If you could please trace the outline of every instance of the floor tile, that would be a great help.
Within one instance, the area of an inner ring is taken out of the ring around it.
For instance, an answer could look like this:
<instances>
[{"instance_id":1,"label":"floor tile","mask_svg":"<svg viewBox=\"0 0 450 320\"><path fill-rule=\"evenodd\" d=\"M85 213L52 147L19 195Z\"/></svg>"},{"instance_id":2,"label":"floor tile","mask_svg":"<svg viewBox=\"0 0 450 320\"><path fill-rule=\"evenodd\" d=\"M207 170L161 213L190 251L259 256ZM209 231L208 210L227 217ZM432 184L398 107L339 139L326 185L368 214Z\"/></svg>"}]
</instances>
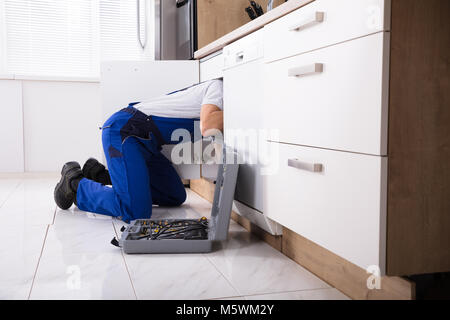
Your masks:
<instances>
[{"instance_id":1,"label":"floor tile","mask_svg":"<svg viewBox=\"0 0 450 320\"><path fill-rule=\"evenodd\" d=\"M331 288L329 289L308 290L291 292L275 293L262 295L246 296L245 299L250 300L349 300L351 299L336 289Z\"/></svg>"},{"instance_id":2,"label":"floor tile","mask_svg":"<svg viewBox=\"0 0 450 320\"><path fill-rule=\"evenodd\" d=\"M42 257L39 266L31 293L30 299L37 299L41 300L54 299L136 299L135 295L123 258L121 254L74 254L61 257Z\"/></svg>"},{"instance_id":3,"label":"floor tile","mask_svg":"<svg viewBox=\"0 0 450 320\"><path fill-rule=\"evenodd\" d=\"M65 255L87 253L95 253L99 254L120 252L119 248L113 246L110 242L116 235L110 216L106 218L96 216L96 215L76 210L62 210L58 209L56 215L54 224L49 227L47 238L43 254L55 257L57 255L63 256Z\"/></svg>"},{"instance_id":4,"label":"floor tile","mask_svg":"<svg viewBox=\"0 0 450 320\"><path fill-rule=\"evenodd\" d=\"M217 250L208 254L179 254L131 255L123 254L120 249L110 244L111 239L120 235L120 228L127 224L112 217L80 211L75 205L68 210L57 210L53 198L53 190L57 181L55 177L31 176L27 178L14 177L0 180L0 217L4 230L0 235L1 246L0 275L0 299L26 299L31 292L31 299L218 299L223 300L252 299L342 299L346 297L259 239L253 236L235 222L231 221L229 240L216 245ZM152 219L198 218L210 216L211 204L187 188L187 202L178 208L153 207Z\"/></svg>"},{"instance_id":5,"label":"floor tile","mask_svg":"<svg viewBox=\"0 0 450 320\"><path fill-rule=\"evenodd\" d=\"M125 257L138 299L209 299L223 297L239 296L237 292L205 257L200 254L156 254L152 255L125 255Z\"/></svg>"},{"instance_id":6,"label":"floor tile","mask_svg":"<svg viewBox=\"0 0 450 320\"><path fill-rule=\"evenodd\" d=\"M17 187L18 187L21 182L21 180L17 179L0 179L0 208L4 204L7 199Z\"/></svg>"},{"instance_id":7,"label":"floor tile","mask_svg":"<svg viewBox=\"0 0 450 320\"><path fill-rule=\"evenodd\" d=\"M56 209L56 205L53 198L53 193L55 182L51 179L23 179L19 186L15 188L0 208L0 219L19 225L47 225L53 223L54 214Z\"/></svg>"},{"instance_id":8,"label":"floor tile","mask_svg":"<svg viewBox=\"0 0 450 320\"><path fill-rule=\"evenodd\" d=\"M14 224L2 223L2 231L0 234L0 293L0 299L27 299L30 291L34 274L36 270L47 230L47 226L22 226L18 229Z\"/></svg>"},{"instance_id":9,"label":"floor tile","mask_svg":"<svg viewBox=\"0 0 450 320\"><path fill-rule=\"evenodd\" d=\"M222 242L220 247L214 252L205 255L242 295L248 295L279 292L325 288L330 288L327 284L308 271L297 264L258 238L249 233L243 228L232 222L230 228L229 240L226 242Z\"/></svg>"}]
</instances>

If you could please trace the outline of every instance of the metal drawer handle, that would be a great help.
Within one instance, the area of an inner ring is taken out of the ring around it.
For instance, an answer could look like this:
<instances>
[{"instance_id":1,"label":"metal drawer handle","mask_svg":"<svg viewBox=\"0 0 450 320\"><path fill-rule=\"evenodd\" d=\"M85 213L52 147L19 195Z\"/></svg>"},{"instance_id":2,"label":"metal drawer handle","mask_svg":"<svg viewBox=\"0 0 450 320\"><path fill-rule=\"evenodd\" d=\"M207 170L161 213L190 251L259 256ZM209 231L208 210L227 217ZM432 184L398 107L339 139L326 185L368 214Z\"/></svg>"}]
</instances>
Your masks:
<instances>
[{"instance_id":1,"label":"metal drawer handle","mask_svg":"<svg viewBox=\"0 0 450 320\"><path fill-rule=\"evenodd\" d=\"M291 77L298 77L313 74L323 73L323 66L325 66L321 63L316 63L310 65L292 68L291 67L288 71L288 76Z\"/></svg>"},{"instance_id":2,"label":"metal drawer handle","mask_svg":"<svg viewBox=\"0 0 450 320\"><path fill-rule=\"evenodd\" d=\"M293 25L289 27L289 31L301 31L301 30L323 22L324 20L324 12L315 12L315 14L313 18L305 22L305 21L298 24Z\"/></svg>"},{"instance_id":3,"label":"metal drawer handle","mask_svg":"<svg viewBox=\"0 0 450 320\"><path fill-rule=\"evenodd\" d=\"M297 159L288 159L288 166L291 167L302 170L304 170L312 172L317 172L315 173L322 172L323 170L323 165L321 164L315 163L311 163L303 162Z\"/></svg>"}]
</instances>

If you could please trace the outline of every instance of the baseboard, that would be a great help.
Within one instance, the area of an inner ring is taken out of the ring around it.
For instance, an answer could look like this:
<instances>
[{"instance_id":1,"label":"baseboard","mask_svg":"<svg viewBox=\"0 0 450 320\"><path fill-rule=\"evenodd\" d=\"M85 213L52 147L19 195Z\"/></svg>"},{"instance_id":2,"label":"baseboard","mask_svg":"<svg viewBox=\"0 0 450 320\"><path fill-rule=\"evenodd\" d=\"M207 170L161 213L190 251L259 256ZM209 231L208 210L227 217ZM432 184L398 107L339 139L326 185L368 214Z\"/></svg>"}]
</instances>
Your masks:
<instances>
[{"instance_id":1,"label":"baseboard","mask_svg":"<svg viewBox=\"0 0 450 320\"><path fill-rule=\"evenodd\" d=\"M353 299L364 300L410 300L415 299L415 286L413 282L400 277L382 277L380 283L380 289L369 289L367 285L367 281L370 275L363 269L340 257L296 233L284 227L282 236L273 236L257 226L253 224L243 217L233 212L232 219L244 227L244 228L258 236L274 248L280 251L294 261L348 296ZM212 202L214 194L214 184L204 179L190 180L190 188L195 192L207 200Z\"/></svg>"},{"instance_id":2,"label":"baseboard","mask_svg":"<svg viewBox=\"0 0 450 320\"><path fill-rule=\"evenodd\" d=\"M282 241L282 252L287 256L328 283L353 299L362 300L411 300L415 298L415 288L414 283L400 277L381 277L380 285L380 289L369 289L367 285L367 281L371 275L363 269L340 257L309 240L284 227Z\"/></svg>"}]
</instances>

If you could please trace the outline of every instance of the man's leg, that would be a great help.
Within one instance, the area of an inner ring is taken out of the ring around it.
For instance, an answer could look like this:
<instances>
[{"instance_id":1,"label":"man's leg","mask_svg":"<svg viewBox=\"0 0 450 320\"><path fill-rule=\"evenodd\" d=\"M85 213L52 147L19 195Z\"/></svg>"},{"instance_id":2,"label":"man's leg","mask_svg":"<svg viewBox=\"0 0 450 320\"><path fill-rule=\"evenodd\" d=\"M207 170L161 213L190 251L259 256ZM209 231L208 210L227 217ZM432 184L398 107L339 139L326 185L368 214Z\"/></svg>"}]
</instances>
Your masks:
<instances>
[{"instance_id":1,"label":"man's leg","mask_svg":"<svg viewBox=\"0 0 450 320\"><path fill-rule=\"evenodd\" d=\"M159 152L152 155L147 164L149 172L151 189L153 204L164 206L178 206L185 202L186 198L186 192L181 179L171 163L162 153Z\"/></svg>"},{"instance_id":2,"label":"man's leg","mask_svg":"<svg viewBox=\"0 0 450 320\"><path fill-rule=\"evenodd\" d=\"M104 165L94 158L89 158L85 163L83 166L82 171L83 175L88 179L98 182L104 185L112 185L112 184L109 172L105 167Z\"/></svg>"},{"instance_id":3,"label":"man's leg","mask_svg":"<svg viewBox=\"0 0 450 320\"><path fill-rule=\"evenodd\" d=\"M78 187L76 197L76 204L81 210L93 212L122 218L125 222L133 219L146 218L151 217L152 198L150 186L150 179L147 165L149 152L146 145L141 142L138 138L130 137L122 144L114 131L108 128L104 130L103 137L104 148L112 183L112 187L105 186L100 183L85 179L81 180ZM111 130L111 132L105 132L105 130Z\"/></svg>"}]
</instances>

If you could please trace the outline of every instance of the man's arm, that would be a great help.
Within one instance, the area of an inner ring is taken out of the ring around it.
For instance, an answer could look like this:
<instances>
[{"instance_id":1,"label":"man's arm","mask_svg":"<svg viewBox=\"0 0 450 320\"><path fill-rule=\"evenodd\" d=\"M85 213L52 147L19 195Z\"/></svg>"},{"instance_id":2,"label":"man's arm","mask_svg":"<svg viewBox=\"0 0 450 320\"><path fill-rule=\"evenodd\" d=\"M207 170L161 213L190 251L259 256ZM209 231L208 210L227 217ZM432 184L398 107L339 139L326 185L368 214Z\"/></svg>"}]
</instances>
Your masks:
<instances>
[{"instance_id":1,"label":"man's arm","mask_svg":"<svg viewBox=\"0 0 450 320\"><path fill-rule=\"evenodd\" d=\"M200 126L201 132L203 136L208 136L208 131L214 129L219 130L223 133L223 112L220 108L215 105L210 104L202 105L200 116Z\"/></svg>"}]
</instances>

